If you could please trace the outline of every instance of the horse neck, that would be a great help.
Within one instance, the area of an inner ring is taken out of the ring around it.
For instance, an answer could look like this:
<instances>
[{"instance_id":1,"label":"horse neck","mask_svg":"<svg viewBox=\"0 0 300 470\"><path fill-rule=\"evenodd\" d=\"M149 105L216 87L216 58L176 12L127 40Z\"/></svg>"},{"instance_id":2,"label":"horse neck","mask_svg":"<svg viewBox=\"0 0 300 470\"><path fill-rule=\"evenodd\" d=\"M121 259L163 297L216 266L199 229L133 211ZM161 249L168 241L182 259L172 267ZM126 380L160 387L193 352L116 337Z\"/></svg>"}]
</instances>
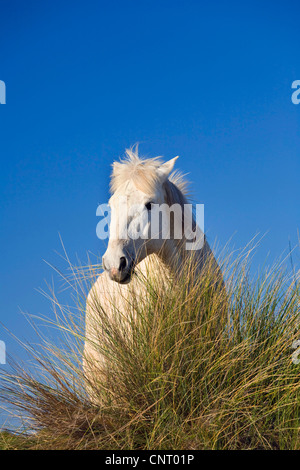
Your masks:
<instances>
[{"instance_id":1,"label":"horse neck","mask_svg":"<svg viewBox=\"0 0 300 470\"><path fill-rule=\"evenodd\" d=\"M168 240L159 256L160 262L164 264L171 272L179 273L186 263L190 261L197 267L197 271L200 274L201 271L205 262L212 254L210 247L205 238L204 239L203 248L194 251L186 250L186 239L184 238L181 240Z\"/></svg>"},{"instance_id":2,"label":"horse neck","mask_svg":"<svg viewBox=\"0 0 300 470\"><path fill-rule=\"evenodd\" d=\"M170 207L174 204L178 204L181 206L182 214L182 218L180 222L176 222L181 224L182 235L182 239L171 239L166 241L161 253L161 260L173 271L178 271L185 262L192 257L193 263L194 261L201 271L207 257L211 255L211 251L203 233L203 244L202 248L191 252L187 247L189 243L183 232L184 220L184 205L189 203L186 197L177 185L171 181L167 180L164 184L165 201ZM195 228L196 222L193 217L192 223Z\"/></svg>"},{"instance_id":3,"label":"horse neck","mask_svg":"<svg viewBox=\"0 0 300 470\"><path fill-rule=\"evenodd\" d=\"M203 246L200 250L191 251L187 250L186 245L187 241L183 233L183 238L178 240L174 239L165 240L164 245L159 254L150 254L144 259L141 265L142 269L149 273L155 273L160 270L165 273L173 273L177 274L181 269L189 258L192 257L193 262L195 262L197 267L197 272L200 273L205 262L211 254L211 250L204 236ZM184 204L188 203L187 199L177 186L169 180L164 184L166 203L170 206L174 204L180 204L184 214Z\"/></svg>"}]
</instances>

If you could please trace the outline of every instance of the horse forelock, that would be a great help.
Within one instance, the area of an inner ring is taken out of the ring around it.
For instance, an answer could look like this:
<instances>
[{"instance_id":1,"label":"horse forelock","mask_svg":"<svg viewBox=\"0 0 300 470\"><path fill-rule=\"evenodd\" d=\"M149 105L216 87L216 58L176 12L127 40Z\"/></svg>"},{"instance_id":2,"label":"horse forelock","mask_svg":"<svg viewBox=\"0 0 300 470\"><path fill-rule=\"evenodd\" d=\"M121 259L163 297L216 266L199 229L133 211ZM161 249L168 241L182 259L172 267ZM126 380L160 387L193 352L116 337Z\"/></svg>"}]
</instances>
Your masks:
<instances>
[{"instance_id":1,"label":"horse forelock","mask_svg":"<svg viewBox=\"0 0 300 470\"><path fill-rule=\"evenodd\" d=\"M157 186L160 182L160 176L158 170L162 163L161 157L155 157L146 159L139 157L137 147L129 149L126 148L125 157L118 162L113 163L113 169L111 177L110 187L111 193L121 192L128 182L132 181L137 189L150 194L154 193ZM175 170L164 183L167 201L165 202L172 203L181 202L180 192L183 198L187 197L187 182L182 174Z\"/></svg>"}]
</instances>

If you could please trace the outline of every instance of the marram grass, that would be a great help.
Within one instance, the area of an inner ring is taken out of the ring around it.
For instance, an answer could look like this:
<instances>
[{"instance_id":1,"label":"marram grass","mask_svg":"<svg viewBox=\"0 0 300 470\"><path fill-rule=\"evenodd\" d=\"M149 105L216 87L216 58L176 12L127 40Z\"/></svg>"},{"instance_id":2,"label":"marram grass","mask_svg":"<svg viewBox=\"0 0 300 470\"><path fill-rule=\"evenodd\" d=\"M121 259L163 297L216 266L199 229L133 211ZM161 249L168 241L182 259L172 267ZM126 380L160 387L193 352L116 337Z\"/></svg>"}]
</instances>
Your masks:
<instances>
[{"instance_id":1,"label":"marram grass","mask_svg":"<svg viewBox=\"0 0 300 470\"><path fill-rule=\"evenodd\" d=\"M300 338L298 274L288 275L279 264L256 275L250 274L250 255L245 253L239 256L224 256L221 266L226 282L226 294L216 281L214 270L209 262L201 278L194 279L192 266L186 266L183 273L171 280L169 285L163 288L159 279L147 279L147 299L142 303L133 296L126 313L115 310L114 321L108 320L99 298L98 313L105 335L99 347L106 358L106 365L89 385L98 398L97 405L91 402L86 392L86 379L81 367L84 336L84 320L85 300L97 271L92 265L78 270L72 267L72 279L66 279L72 290L76 307L65 306L51 293L54 316L47 320L48 326L58 328L60 341L53 342L39 331L40 348L26 347L33 359L34 367L14 365L9 373L1 372L1 401L5 402L19 414L31 434L0 434L0 448L61 449L177 449L300 449L299 421L300 403L300 366L292 360L292 343Z\"/></svg>"}]
</instances>

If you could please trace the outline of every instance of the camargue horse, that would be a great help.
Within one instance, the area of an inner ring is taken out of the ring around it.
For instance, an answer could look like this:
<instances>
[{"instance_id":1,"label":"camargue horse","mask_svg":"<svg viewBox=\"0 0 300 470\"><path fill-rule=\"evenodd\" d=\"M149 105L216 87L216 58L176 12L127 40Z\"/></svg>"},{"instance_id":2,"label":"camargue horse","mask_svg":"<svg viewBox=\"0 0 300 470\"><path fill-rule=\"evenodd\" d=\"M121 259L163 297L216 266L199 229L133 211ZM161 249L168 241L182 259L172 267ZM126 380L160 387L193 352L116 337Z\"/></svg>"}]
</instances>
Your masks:
<instances>
[{"instance_id":1,"label":"camargue horse","mask_svg":"<svg viewBox=\"0 0 300 470\"><path fill-rule=\"evenodd\" d=\"M188 256L192 253L197 262L200 271L208 258L214 259L210 248L202 232L200 230L200 243L196 250L187 245L188 238L195 237L195 220L187 233L184 229L185 205L189 206L186 194L186 182L180 174L172 171L177 157L163 163L160 158L142 159L138 156L137 149L126 150L125 159L114 163L111 180L111 196L109 203L111 210L110 235L108 246L102 261L104 272L97 278L88 295L86 309L86 328L83 366L86 378L92 383L106 361L98 346L101 339L101 320L100 309L113 319L115 310L126 312L126 304L133 291L137 295L146 297L145 285L135 273L137 271L145 277L158 274L163 280L173 273L177 275ZM153 220L154 207L160 208L165 236L160 226L153 229ZM170 208L175 206L180 209L170 217Z\"/></svg>"}]
</instances>

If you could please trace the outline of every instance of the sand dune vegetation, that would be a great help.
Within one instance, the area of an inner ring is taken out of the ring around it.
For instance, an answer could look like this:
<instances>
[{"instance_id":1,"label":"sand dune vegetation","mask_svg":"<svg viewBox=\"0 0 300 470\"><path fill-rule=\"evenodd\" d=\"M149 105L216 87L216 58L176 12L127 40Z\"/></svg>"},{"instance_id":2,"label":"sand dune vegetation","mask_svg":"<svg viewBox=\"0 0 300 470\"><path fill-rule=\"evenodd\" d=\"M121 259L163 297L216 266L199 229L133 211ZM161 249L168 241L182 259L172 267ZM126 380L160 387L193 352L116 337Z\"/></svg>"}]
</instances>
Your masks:
<instances>
[{"instance_id":1,"label":"sand dune vegetation","mask_svg":"<svg viewBox=\"0 0 300 470\"><path fill-rule=\"evenodd\" d=\"M45 321L47 325L58 329L58 340L53 344L37 326L40 347L27 347L27 353L32 357L30 365L11 364L10 372L1 372L1 402L10 406L22 419L25 428L17 433L1 432L0 445L3 449L19 448L32 449L149 449L153 450L176 449L300 449L299 423L300 405L300 368L293 342L300 339L299 320L299 273L284 270L285 261L254 274L251 270L252 249L248 247L241 252L221 253L219 260L226 284L226 294L215 282L214 271L208 262L201 278L195 280L192 265L188 263L181 278L174 277L163 289L158 279L146 279L147 298L138 303L133 296L126 313L115 310L114 321L108 320L99 298L99 320L103 326L103 336L94 347L99 347L106 360L105 366L95 364L95 379L88 384L97 400L92 402L87 391L87 381L82 368L85 304L87 294L99 271L99 266L90 264L84 267L69 266L73 275L64 277L72 294L72 307L61 304L54 291L48 294L54 310Z\"/></svg>"}]
</instances>

